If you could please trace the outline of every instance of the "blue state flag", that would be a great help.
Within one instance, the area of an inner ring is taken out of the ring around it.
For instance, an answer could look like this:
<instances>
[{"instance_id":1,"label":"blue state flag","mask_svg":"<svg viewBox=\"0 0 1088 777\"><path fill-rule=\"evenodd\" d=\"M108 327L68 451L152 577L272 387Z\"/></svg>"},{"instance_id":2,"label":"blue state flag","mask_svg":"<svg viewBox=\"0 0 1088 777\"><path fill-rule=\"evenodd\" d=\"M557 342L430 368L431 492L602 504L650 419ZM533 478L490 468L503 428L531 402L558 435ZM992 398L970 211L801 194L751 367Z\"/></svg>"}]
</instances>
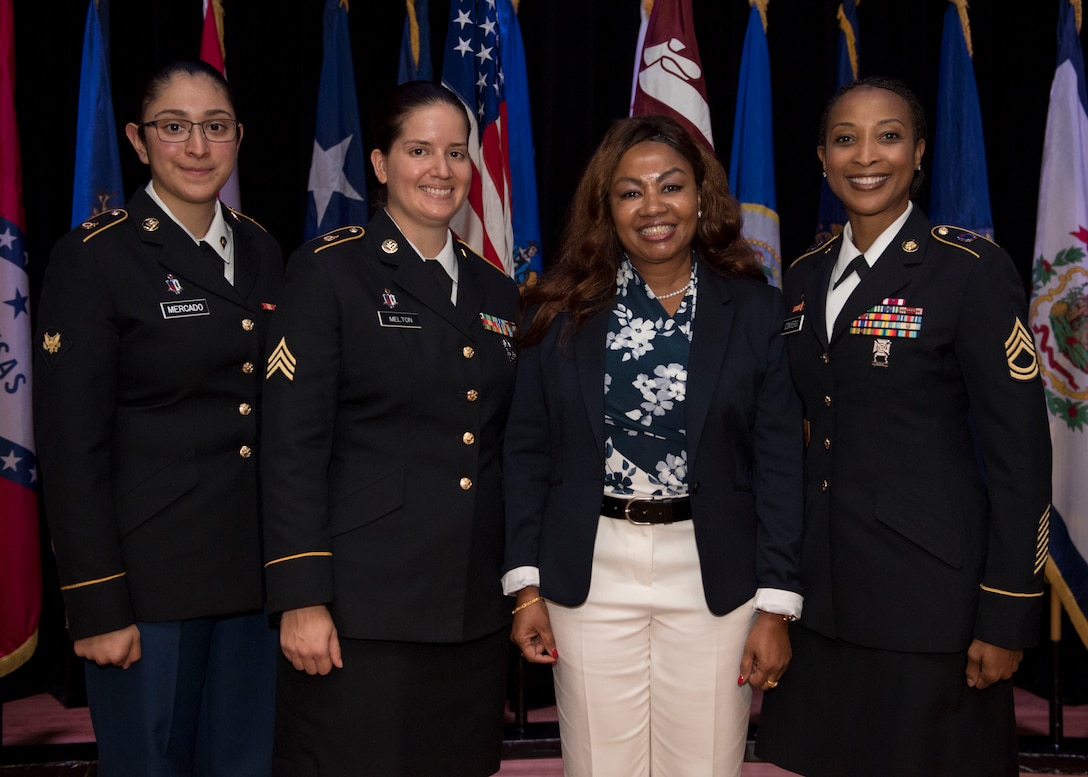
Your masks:
<instances>
[{"instance_id":1,"label":"blue state flag","mask_svg":"<svg viewBox=\"0 0 1088 777\"><path fill-rule=\"evenodd\" d=\"M88 0L82 56L76 135L75 167L71 219L71 226L75 227L89 218L106 210L123 206L124 198L118 144L111 92L106 34L100 19L98 2Z\"/></svg>"},{"instance_id":2,"label":"blue state flag","mask_svg":"<svg viewBox=\"0 0 1088 777\"><path fill-rule=\"evenodd\" d=\"M1088 646L1088 496L1088 418L1088 300L1088 117L1084 59L1071 0L1059 0L1058 58L1049 97L1040 181L1032 277L1033 288L1030 317L1049 414L1053 456L1050 532L1046 576L1083 642Z\"/></svg>"},{"instance_id":3,"label":"blue state flag","mask_svg":"<svg viewBox=\"0 0 1088 777\"><path fill-rule=\"evenodd\" d=\"M839 28L837 56L836 90L859 77L859 51L857 6L855 0L843 0L837 10L837 20ZM821 243L841 232L846 222L845 211L840 200L831 190L825 178L822 182L818 210L816 233L816 242Z\"/></svg>"},{"instance_id":4,"label":"blue state flag","mask_svg":"<svg viewBox=\"0 0 1088 777\"><path fill-rule=\"evenodd\" d=\"M365 188L365 154L355 84L349 32L347 0L326 0L324 15L323 58L320 78L314 144L308 184L308 199L304 236L306 240L345 225L365 225L369 216Z\"/></svg>"},{"instance_id":5,"label":"blue state flag","mask_svg":"<svg viewBox=\"0 0 1088 777\"><path fill-rule=\"evenodd\" d=\"M430 51L430 33L428 0L406 0L406 16L403 30L398 71L398 84L416 80L433 81L434 77Z\"/></svg>"},{"instance_id":6,"label":"blue state flag","mask_svg":"<svg viewBox=\"0 0 1088 777\"><path fill-rule=\"evenodd\" d=\"M993 239L993 224L988 186L987 167L978 93L973 68L970 30L965 0L950 0L945 12L940 58L929 216L934 223L957 225Z\"/></svg>"},{"instance_id":7,"label":"blue state flag","mask_svg":"<svg viewBox=\"0 0 1088 777\"><path fill-rule=\"evenodd\" d=\"M502 60L509 127L508 140L508 152L511 181L511 200L513 231L513 277L523 289L534 285L543 271L543 256L541 252L541 233L535 167L535 152L532 133L525 50L516 13L510 0L498 0L498 20L502 45Z\"/></svg>"},{"instance_id":8,"label":"blue state flag","mask_svg":"<svg viewBox=\"0 0 1088 777\"><path fill-rule=\"evenodd\" d=\"M770 62L766 33L765 10L750 0L751 7L741 61L729 178L733 192L741 204L743 215L743 235L759 255L765 272L774 285L781 286L781 255L779 217L777 213L773 158Z\"/></svg>"}]
</instances>

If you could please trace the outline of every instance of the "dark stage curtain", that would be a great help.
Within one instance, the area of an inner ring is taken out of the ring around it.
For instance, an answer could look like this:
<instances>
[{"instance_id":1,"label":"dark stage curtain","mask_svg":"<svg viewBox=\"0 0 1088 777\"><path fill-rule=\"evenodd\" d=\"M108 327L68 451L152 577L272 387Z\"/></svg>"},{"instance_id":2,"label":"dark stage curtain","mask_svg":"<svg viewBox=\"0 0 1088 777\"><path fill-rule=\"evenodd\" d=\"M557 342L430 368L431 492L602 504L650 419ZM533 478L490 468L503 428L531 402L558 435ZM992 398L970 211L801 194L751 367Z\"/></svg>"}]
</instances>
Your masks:
<instances>
[{"instance_id":1,"label":"dark stage curtain","mask_svg":"<svg viewBox=\"0 0 1088 777\"><path fill-rule=\"evenodd\" d=\"M225 0L227 70L238 97L238 111L246 129L239 162L243 210L265 226L289 253L301 243L322 46L322 0ZM638 0L520 0L520 22L527 52L545 259L555 250L566 206L584 163L612 119L626 115L638 24ZM996 241L1008 248L1026 281L1032 259L1038 180L1050 83L1055 69L1057 0L1011 3L976 0L970 7L975 69L983 116ZM19 0L15 3L17 108L23 154L23 176L33 301L53 242L69 228L80 60L87 0ZM784 263L805 250L813 240L821 169L815 154L817 121L835 80L838 0L771 0L768 32L772 71L775 161ZM123 124L136 116L136 92L145 72L168 58L198 56L202 0L110 0L113 93L127 199L148 177L123 135ZM860 74L902 77L921 95L933 129L945 0L863 0L859 5ZM718 152L728 167L740 56L749 10L747 0L692 0ZM367 111L395 80L405 6L401 0L354 0L350 15L357 88L368 150ZM448 1L431 0L432 51L436 70L440 68L448 18ZM928 206L928 189L923 189L919 205ZM932 147L922 165L928 171Z\"/></svg>"}]
</instances>

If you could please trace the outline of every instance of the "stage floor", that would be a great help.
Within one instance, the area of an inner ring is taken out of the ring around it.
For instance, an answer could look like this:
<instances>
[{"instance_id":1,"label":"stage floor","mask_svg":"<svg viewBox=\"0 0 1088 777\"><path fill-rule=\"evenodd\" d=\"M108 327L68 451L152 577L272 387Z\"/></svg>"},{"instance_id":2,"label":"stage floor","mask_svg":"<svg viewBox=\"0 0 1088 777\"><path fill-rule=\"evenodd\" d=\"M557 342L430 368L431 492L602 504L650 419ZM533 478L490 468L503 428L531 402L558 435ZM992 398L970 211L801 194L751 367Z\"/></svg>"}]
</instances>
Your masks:
<instances>
[{"instance_id":1,"label":"stage floor","mask_svg":"<svg viewBox=\"0 0 1088 777\"><path fill-rule=\"evenodd\" d=\"M20 753L47 752L54 745L76 745L95 741L86 707L67 709L47 693L3 704L3 732L0 764L13 764ZM1022 743L1031 743L1030 753L1022 753L1023 775L1042 774L1088 775L1088 756L1075 754L1058 759L1045 748L1049 730L1048 702L1018 687L1016 694L1018 728ZM561 761L558 757L536 758L513 757L504 760L498 777L562 777ZM1088 704L1063 707L1064 733L1076 751L1088 741ZM76 764L69 762L61 772L44 767L40 770L0 765L0 775L19 775L23 777L42 777L55 774L90 777L95 774L93 766L80 770ZM786 777L792 773L764 763L745 762L742 777ZM528 717L529 726L547 727L555 722L555 707L530 710ZM758 716L761 699L758 692L753 701L753 716ZM509 750L525 750L516 746L524 742L508 741ZM545 743L541 749L554 749L555 745Z\"/></svg>"}]
</instances>

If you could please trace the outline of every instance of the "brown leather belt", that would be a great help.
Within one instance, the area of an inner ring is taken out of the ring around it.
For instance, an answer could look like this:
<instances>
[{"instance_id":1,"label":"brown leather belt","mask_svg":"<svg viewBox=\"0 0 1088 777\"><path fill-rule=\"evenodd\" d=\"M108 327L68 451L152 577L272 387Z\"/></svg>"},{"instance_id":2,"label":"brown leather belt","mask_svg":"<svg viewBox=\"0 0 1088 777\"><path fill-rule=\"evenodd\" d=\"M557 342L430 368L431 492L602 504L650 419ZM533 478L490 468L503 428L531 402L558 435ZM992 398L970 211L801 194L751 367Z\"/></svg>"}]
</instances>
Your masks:
<instances>
[{"instance_id":1,"label":"brown leather belt","mask_svg":"<svg viewBox=\"0 0 1088 777\"><path fill-rule=\"evenodd\" d=\"M619 519L624 519L636 525L653 525L666 524L692 519L690 497L665 498L661 499L640 496L627 499L604 495L601 510L601 515Z\"/></svg>"}]
</instances>

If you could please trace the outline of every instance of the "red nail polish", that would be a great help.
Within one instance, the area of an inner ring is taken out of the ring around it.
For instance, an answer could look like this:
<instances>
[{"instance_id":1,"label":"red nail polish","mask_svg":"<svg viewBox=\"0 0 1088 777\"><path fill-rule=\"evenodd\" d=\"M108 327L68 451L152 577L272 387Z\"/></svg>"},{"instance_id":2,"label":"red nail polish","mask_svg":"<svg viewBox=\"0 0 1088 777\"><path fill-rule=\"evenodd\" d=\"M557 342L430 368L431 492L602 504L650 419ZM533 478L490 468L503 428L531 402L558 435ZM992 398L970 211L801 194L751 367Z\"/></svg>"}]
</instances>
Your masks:
<instances>
[{"instance_id":1,"label":"red nail polish","mask_svg":"<svg viewBox=\"0 0 1088 777\"><path fill-rule=\"evenodd\" d=\"M553 648L552 653L553 658L558 659L559 655L558 650Z\"/></svg>"},{"instance_id":2,"label":"red nail polish","mask_svg":"<svg viewBox=\"0 0 1088 777\"><path fill-rule=\"evenodd\" d=\"M738 677L737 683L738 687L742 687L745 683L745 679L743 675L742 675Z\"/></svg>"}]
</instances>

